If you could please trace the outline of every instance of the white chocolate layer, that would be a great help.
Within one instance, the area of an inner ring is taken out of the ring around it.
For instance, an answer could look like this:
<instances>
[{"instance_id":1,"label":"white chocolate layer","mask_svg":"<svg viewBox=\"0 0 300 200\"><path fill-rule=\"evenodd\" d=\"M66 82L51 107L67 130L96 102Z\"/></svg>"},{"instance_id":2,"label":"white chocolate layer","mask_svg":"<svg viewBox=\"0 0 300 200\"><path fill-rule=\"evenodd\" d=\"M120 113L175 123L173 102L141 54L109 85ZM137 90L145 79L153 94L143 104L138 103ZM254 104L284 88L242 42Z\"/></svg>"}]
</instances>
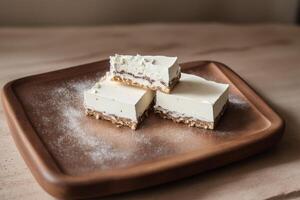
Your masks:
<instances>
[{"instance_id":1,"label":"white chocolate layer","mask_svg":"<svg viewBox=\"0 0 300 200\"><path fill-rule=\"evenodd\" d=\"M173 117L189 117L203 121L210 122L214 122L215 119L219 114L226 103L228 99L229 84L222 84L207 80L197 76L183 73L181 73L181 79L177 85L170 94L166 94L157 90L156 97L156 101L154 109L159 106L164 109L173 112L176 116Z\"/></svg>"},{"instance_id":2,"label":"white chocolate layer","mask_svg":"<svg viewBox=\"0 0 300 200\"><path fill-rule=\"evenodd\" d=\"M127 86L110 80L110 77L106 77L98 82L90 89L84 92L84 103L86 108L109 115L115 115L115 116L129 119L135 122L138 122L138 119L150 105L155 95L153 91L144 89Z\"/></svg>"},{"instance_id":3,"label":"white chocolate layer","mask_svg":"<svg viewBox=\"0 0 300 200\"><path fill-rule=\"evenodd\" d=\"M134 56L128 55L116 55L110 57L110 73L113 75L118 75L124 78L130 79L134 82L147 86L155 86L168 87L171 81L179 75L180 71L180 67L177 60L177 57L155 56L144 56L138 55ZM151 84L148 80L142 79L146 77L151 80ZM160 82L163 82L167 85L164 85Z\"/></svg>"}]
</instances>

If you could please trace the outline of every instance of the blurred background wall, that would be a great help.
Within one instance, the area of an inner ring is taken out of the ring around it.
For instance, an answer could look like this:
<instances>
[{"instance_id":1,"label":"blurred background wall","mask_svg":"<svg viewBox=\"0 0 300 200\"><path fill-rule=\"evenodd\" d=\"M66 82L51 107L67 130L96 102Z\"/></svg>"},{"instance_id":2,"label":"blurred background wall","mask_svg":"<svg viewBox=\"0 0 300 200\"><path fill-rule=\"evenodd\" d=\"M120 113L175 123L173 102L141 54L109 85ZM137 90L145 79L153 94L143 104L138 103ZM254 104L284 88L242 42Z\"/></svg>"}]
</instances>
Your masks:
<instances>
[{"instance_id":1,"label":"blurred background wall","mask_svg":"<svg viewBox=\"0 0 300 200\"><path fill-rule=\"evenodd\" d=\"M33 26L86 25L119 24L126 23L159 22L203 22L211 21L215 22L250 23L259 23L263 22L276 23L297 23L299 15L299 0L176 0L81 0L0 0L0 26Z\"/></svg>"}]
</instances>

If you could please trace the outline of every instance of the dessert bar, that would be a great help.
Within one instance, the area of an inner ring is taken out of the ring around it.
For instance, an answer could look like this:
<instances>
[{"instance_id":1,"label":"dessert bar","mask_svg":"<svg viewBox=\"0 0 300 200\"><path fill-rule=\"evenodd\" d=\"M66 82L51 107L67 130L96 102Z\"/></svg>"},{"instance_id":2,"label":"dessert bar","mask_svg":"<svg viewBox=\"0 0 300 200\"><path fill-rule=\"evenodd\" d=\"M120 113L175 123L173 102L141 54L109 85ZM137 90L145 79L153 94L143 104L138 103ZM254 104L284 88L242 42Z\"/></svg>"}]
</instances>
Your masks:
<instances>
[{"instance_id":1,"label":"dessert bar","mask_svg":"<svg viewBox=\"0 0 300 200\"><path fill-rule=\"evenodd\" d=\"M98 82L90 89L84 92L84 103L87 115L95 117L97 119L103 119L108 120L115 124L119 126L127 126L135 130L139 124L143 119L147 113L150 108L154 98L155 93L153 91L141 88L132 87L116 82L112 81L109 73Z\"/></svg>"},{"instance_id":2,"label":"dessert bar","mask_svg":"<svg viewBox=\"0 0 300 200\"><path fill-rule=\"evenodd\" d=\"M170 94L166 94L162 92L157 91L155 100L154 111L159 114L164 118L171 119L176 122L180 122L193 126L208 129L214 129L217 122L223 113L227 104L228 100L228 94L229 84L222 84L207 80L197 76L183 73L181 73L181 77L180 81Z\"/></svg>"},{"instance_id":3,"label":"dessert bar","mask_svg":"<svg viewBox=\"0 0 300 200\"><path fill-rule=\"evenodd\" d=\"M114 81L118 81L132 86L147 88L154 90L159 90L166 93L169 93L179 80L181 72L180 71L180 67L177 60L177 57L155 56L144 56L138 55L134 56L128 55L116 55L110 57L110 72Z\"/></svg>"}]
</instances>

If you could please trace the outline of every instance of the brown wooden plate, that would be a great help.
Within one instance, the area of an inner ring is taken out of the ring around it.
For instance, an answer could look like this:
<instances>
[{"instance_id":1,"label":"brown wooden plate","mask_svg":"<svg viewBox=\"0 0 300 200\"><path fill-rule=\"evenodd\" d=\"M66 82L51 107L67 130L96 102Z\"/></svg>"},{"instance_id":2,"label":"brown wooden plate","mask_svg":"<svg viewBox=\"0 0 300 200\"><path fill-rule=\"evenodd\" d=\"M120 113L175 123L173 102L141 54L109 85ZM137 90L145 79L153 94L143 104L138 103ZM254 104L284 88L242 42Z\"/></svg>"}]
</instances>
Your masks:
<instances>
[{"instance_id":1,"label":"brown wooden plate","mask_svg":"<svg viewBox=\"0 0 300 200\"><path fill-rule=\"evenodd\" d=\"M133 190L155 185L182 178L236 161L259 152L272 146L281 138L284 128L284 122L237 74L221 63L209 61L202 61L187 63L181 65L184 72L199 75L211 80L230 84L229 106L216 129L212 131L188 127L182 124L176 124L169 120L162 119L152 113L144 122L138 131L133 131L128 128L117 128L108 121L96 120L85 116L82 103L83 91L92 86L108 69L110 63L106 60L99 62L93 63L19 79L6 84L2 93L2 100L8 123L16 145L34 176L41 186L53 196L65 199L83 198L101 196Z\"/></svg>"}]
</instances>

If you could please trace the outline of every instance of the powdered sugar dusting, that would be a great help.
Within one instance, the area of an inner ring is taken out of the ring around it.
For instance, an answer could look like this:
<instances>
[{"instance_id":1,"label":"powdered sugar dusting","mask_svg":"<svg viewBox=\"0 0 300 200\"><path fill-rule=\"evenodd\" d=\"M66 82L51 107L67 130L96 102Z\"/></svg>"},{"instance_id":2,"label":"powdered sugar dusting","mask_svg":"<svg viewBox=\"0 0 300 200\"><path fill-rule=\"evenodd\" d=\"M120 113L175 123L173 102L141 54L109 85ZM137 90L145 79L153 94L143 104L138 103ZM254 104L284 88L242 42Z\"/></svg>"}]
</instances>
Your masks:
<instances>
[{"instance_id":1,"label":"powdered sugar dusting","mask_svg":"<svg viewBox=\"0 0 300 200\"><path fill-rule=\"evenodd\" d=\"M240 109L244 109L249 108L250 105L242 98L239 96L235 94L230 93L228 97L230 103L236 105L234 106L238 106Z\"/></svg>"},{"instance_id":2,"label":"powdered sugar dusting","mask_svg":"<svg viewBox=\"0 0 300 200\"><path fill-rule=\"evenodd\" d=\"M153 114L144 121L141 128L136 131L126 128L118 128L109 122L101 120L96 120L90 117L85 116L83 104L83 91L91 87L102 75L98 74L94 77L82 77L77 79L65 80L57 82L51 82L34 86L35 88L29 91L26 95L26 105L29 109L28 112L32 120L37 131L53 156L58 161L59 165L66 173L75 174L80 174L93 171L96 169L109 169L120 168L135 165L142 162L153 160L184 153L198 149L199 150L204 149L208 146L213 144L218 140L231 134L235 127L227 127L226 117L220 126L220 130L212 131L188 127L184 125L174 123L169 120L164 120ZM238 112L243 109L247 112L248 104L240 96L230 94L229 99L232 110Z\"/></svg>"}]
</instances>

